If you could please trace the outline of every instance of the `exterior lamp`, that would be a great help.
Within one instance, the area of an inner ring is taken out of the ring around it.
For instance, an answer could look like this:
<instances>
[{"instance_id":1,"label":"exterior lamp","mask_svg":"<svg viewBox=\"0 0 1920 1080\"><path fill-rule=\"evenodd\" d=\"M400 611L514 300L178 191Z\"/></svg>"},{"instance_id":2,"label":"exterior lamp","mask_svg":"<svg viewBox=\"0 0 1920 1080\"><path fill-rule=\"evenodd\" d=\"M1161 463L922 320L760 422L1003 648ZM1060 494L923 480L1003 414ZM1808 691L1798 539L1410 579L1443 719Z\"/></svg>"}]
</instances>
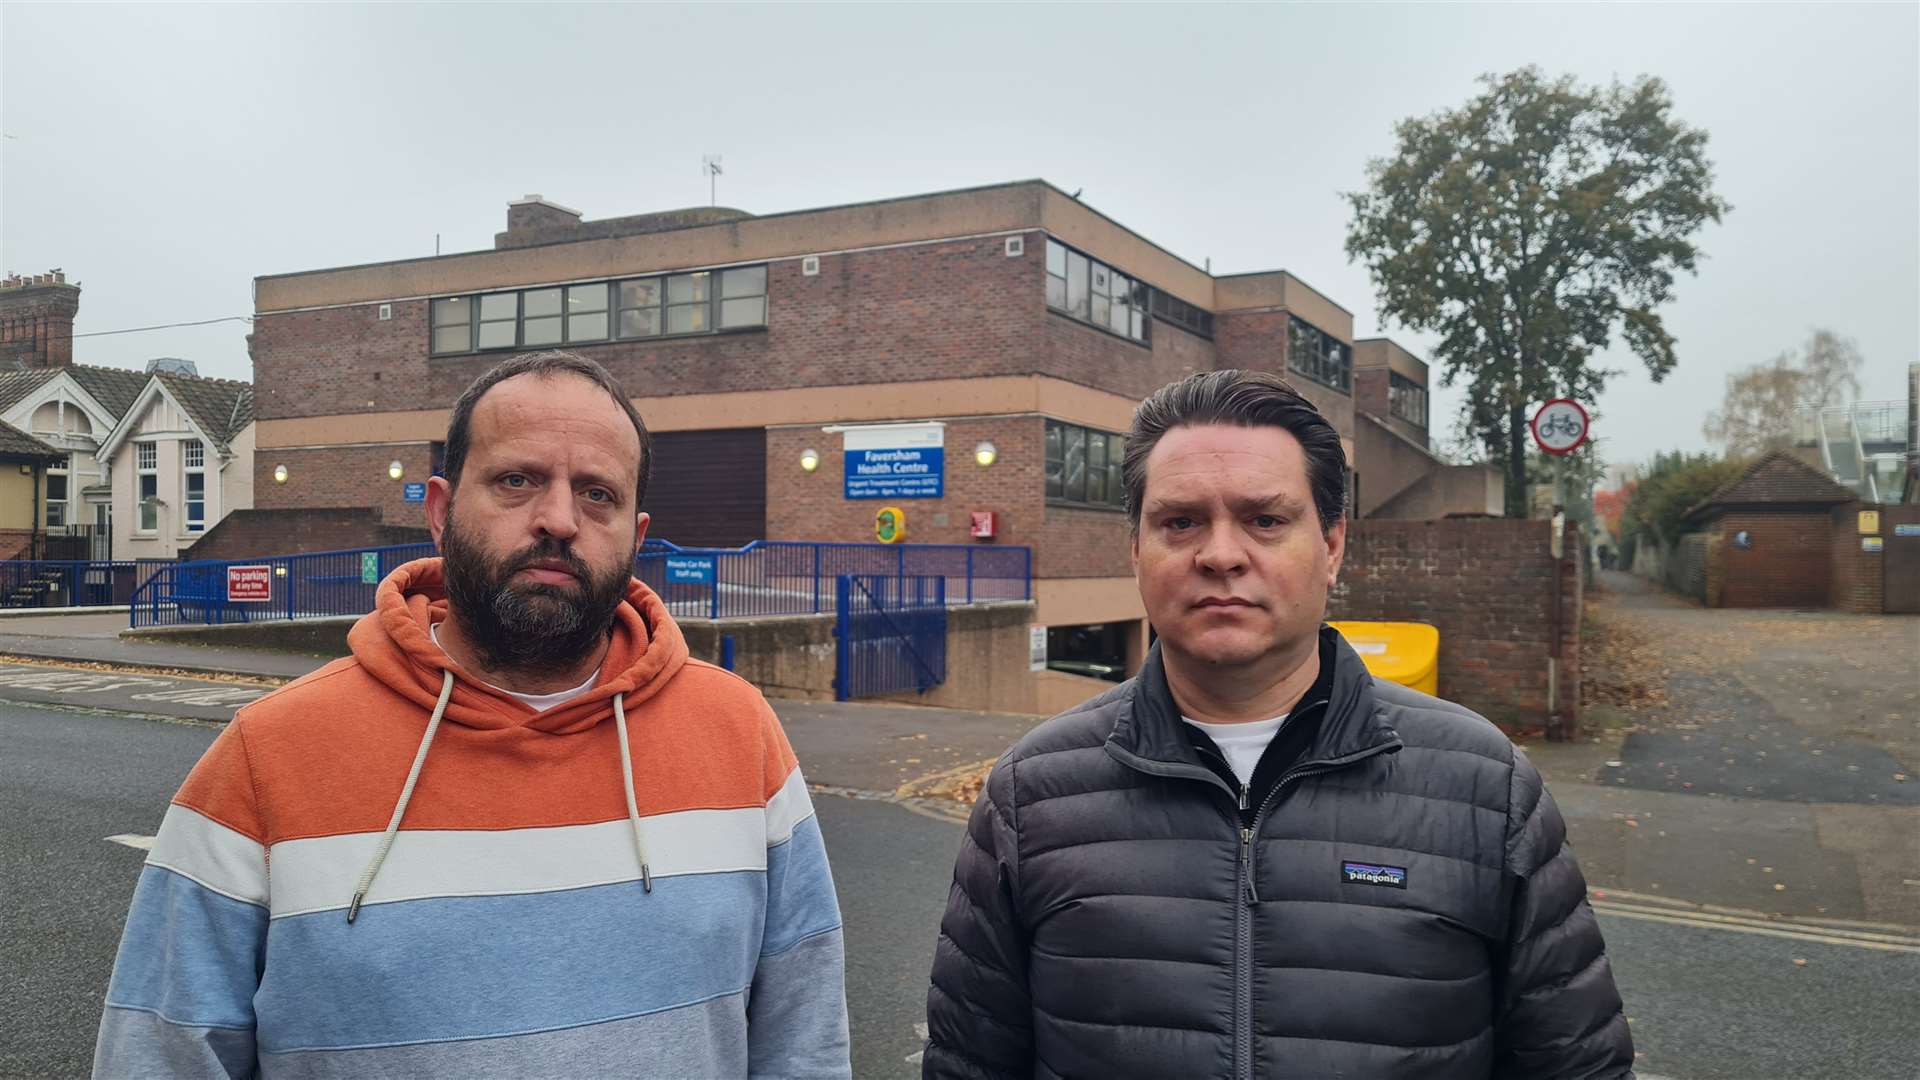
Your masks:
<instances>
[{"instance_id":1,"label":"exterior lamp","mask_svg":"<svg viewBox=\"0 0 1920 1080\"><path fill-rule=\"evenodd\" d=\"M275 466L272 475L276 484L283 484L287 483L289 476L289 471L286 465L280 464Z\"/></svg>"},{"instance_id":2,"label":"exterior lamp","mask_svg":"<svg viewBox=\"0 0 1920 1080\"><path fill-rule=\"evenodd\" d=\"M993 465L997 459L997 449L991 441L982 441L974 448L974 457L977 464L983 468Z\"/></svg>"},{"instance_id":3,"label":"exterior lamp","mask_svg":"<svg viewBox=\"0 0 1920 1080\"><path fill-rule=\"evenodd\" d=\"M801 469L808 473L814 472L820 464L820 454L811 447L802 451L799 460Z\"/></svg>"},{"instance_id":4,"label":"exterior lamp","mask_svg":"<svg viewBox=\"0 0 1920 1080\"><path fill-rule=\"evenodd\" d=\"M401 480L404 474L404 466L398 459L391 461L387 469L387 473L390 479L397 481Z\"/></svg>"}]
</instances>

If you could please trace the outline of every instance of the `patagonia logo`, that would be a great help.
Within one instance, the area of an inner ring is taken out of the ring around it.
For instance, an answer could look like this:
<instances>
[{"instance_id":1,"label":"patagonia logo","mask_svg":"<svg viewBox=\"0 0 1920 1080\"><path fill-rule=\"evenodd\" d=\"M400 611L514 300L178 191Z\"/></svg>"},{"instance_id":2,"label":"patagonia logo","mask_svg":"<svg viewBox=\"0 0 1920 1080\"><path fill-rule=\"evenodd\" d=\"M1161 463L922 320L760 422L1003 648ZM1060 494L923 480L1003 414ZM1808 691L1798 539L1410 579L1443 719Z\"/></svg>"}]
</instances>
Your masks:
<instances>
[{"instance_id":1,"label":"patagonia logo","mask_svg":"<svg viewBox=\"0 0 1920 1080\"><path fill-rule=\"evenodd\" d=\"M1407 870L1402 867L1347 861L1342 862L1342 880L1346 883L1379 886L1403 889L1407 888Z\"/></svg>"}]
</instances>

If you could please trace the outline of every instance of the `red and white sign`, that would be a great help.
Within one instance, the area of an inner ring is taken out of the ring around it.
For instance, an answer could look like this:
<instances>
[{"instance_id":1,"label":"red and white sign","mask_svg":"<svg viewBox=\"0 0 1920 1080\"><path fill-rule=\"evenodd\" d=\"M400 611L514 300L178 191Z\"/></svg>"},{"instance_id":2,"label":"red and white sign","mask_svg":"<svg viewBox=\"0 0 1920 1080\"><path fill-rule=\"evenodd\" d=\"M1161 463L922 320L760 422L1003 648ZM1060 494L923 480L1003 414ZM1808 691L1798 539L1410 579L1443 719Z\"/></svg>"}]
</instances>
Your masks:
<instances>
[{"instance_id":1,"label":"red and white sign","mask_svg":"<svg viewBox=\"0 0 1920 1080\"><path fill-rule=\"evenodd\" d=\"M227 568L226 587L226 597L229 602L243 603L247 602L262 603L272 601L272 570L271 565L257 565L232 565Z\"/></svg>"},{"instance_id":2,"label":"red and white sign","mask_svg":"<svg viewBox=\"0 0 1920 1080\"><path fill-rule=\"evenodd\" d=\"M991 511L970 511L970 536L974 538L991 539L997 536L997 512Z\"/></svg>"},{"instance_id":3,"label":"red and white sign","mask_svg":"<svg viewBox=\"0 0 1920 1080\"><path fill-rule=\"evenodd\" d=\"M1590 423L1588 413L1579 403L1571 399L1562 398L1549 401L1536 411L1530 424L1535 443L1546 453L1556 455L1570 454L1579 448L1588 439Z\"/></svg>"}]
</instances>

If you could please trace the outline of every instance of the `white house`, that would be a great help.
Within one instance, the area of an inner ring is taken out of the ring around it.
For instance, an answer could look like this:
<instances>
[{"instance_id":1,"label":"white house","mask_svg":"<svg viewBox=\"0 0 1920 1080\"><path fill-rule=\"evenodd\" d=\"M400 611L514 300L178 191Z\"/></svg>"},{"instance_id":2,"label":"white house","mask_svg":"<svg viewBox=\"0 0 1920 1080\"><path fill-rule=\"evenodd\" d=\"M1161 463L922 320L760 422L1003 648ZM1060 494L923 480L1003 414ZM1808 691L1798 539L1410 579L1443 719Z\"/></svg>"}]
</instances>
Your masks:
<instances>
[{"instance_id":1,"label":"white house","mask_svg":"<svg viewBox=\"0 0 1920 1080\"><path fill-rule=\"evenodd\" d=\"M118 559L173 558L231 511L253 507L254 401L251 384L159 371L147 376L143 388L98 448L98 459L104 463L111 491L113 554Z\"/></svg>"},{"instance_id":2,"label":"white house","mask_svg":"<svg viewBox=\"0 0 1920 1080\"><path fill-rule=\"evenodd\" d=\"M47 552L55 557L109 558L111 500L107 477L98 452L100 444L117 425L151 378L145 372L83 365L0 372L0 421L29 434L63 455L49 463L40 494L43 503L35 517L54 549Z\"/></svg>"}]
</instances>

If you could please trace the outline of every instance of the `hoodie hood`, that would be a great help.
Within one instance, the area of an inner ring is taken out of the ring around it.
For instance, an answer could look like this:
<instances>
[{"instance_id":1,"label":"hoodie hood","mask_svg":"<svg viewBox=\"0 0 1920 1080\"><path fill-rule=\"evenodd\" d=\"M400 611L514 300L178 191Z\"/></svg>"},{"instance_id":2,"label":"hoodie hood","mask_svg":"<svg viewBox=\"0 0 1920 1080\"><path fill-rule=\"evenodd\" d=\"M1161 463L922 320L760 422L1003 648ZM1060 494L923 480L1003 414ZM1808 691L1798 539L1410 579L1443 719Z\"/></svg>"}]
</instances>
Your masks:
<instances>
[{"instance_id":1,"label":"hoodie hood","mask_svg":"<svg viewBox=\"0 0 1920 1080\"><path fill-rule=\"evenodd\" d=\"M429 636L429 625L449 617L441 557L428 557L399 566L377 588L374 611L360 619L349 632L348 643L355 658L372 676L424 710L433 710L441 697L445 671L454 674L455 684L444 711L445 721L480 730L521 727L561 735L586 731L613 716L615 697L622 695L628 711L655 694L688 662L688 650L682 633L657 595L640 581L630 579L625 600L616 608L609 648L590 691L541 714L497 691L453 661Z\"/></svg>"}]
</instances>

